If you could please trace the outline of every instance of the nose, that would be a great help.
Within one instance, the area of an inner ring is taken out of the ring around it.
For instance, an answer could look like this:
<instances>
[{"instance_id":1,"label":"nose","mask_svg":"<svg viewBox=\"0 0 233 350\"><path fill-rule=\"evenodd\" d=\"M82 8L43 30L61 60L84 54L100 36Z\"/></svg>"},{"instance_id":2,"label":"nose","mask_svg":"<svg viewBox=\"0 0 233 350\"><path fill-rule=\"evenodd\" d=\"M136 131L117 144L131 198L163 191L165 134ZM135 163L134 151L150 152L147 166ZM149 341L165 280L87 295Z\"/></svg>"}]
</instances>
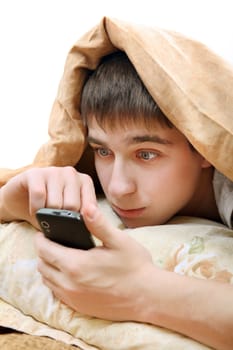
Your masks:
<instances>
[{"instance_id":1,"label":"nose","mask_svg":"<svg viewBox=\"0 0 233 350\"><path fill-rule=\"evenodd\" d=\"M118 198L131 194L135 193L136 189L136 183L133 172L132 167L126 162L124 162L120 160L115 159L115 161L112 167L111 175L109 179L108 190L109 194L113 197Z\"/></svg>"}]
</instances>

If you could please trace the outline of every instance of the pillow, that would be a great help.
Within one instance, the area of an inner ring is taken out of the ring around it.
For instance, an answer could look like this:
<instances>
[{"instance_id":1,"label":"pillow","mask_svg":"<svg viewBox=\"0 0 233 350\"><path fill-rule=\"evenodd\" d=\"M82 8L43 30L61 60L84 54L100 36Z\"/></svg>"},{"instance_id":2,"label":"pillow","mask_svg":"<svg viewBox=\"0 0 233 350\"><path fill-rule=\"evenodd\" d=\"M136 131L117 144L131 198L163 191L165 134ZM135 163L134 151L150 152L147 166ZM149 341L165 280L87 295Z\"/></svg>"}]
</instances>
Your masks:
<instances>
[{"instance_id":1,"label":"pillow","mask_svg":"<svg viewBox=\"0 0 233 350\"><path fill-rule=\"evenodd\" d=\"M34 247L33 236L35 229L26 222L14 222L7 224L2 224L0 230L0 325L14 328L20 331L36 335L46 335L80 347L85 350L91 349L116 350L152 349L177 350L183 349L190 350L205 350L210 348L193 340L169 330L152 325L134 322L114 322L85 316L72 310L57 300L42 282L40 274L37 270L37 259ZM125 229L128 233L146 247L151 253L155 264L161 267L184 275L233 283L233 231L222 225L203 219L184 217L176 217L166 225L131 229ZM120 220L115 215L104 199L99 201L101 208L115 226L122 227Z\"/></svg>"},{"instance_id":2,"label":"pillow","mask_svg":"<svg viewBox=\"0 0 233 350\"><path fill-rule=\"evenodd\" d=\"M50 140L39 149L32 164L28 166L67 165L76 165L84 151L85 143L85 131L82 124L79 111L80 97L83 85L90 69L94 70L103 56L117 50L125 51L148 90L163 112L171 121L189 140L200 153L206 158L222 173L233 180L233 163L228 160L233 153L233 125L232 121L233 109L233 67L199 42L172 31L125 22L112 18L104 17L101 22L77 41L68 53L63 75L60 82L57 95L50 115L49 128ZM0 169L0 185L23 169L12 170L6 169Z\"/></svg>"}]
</instances>

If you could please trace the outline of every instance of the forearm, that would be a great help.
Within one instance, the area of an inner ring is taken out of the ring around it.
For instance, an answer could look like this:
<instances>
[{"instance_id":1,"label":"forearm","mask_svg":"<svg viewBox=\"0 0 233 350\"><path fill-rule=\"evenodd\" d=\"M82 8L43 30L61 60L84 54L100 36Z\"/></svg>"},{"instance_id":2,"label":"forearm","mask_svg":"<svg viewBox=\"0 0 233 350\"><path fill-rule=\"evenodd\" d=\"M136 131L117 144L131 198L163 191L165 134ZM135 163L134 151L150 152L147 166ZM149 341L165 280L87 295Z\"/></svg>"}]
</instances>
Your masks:
<instances>
[{"instance_id":1,"label":"forearm","mask_svg":"<svg viewBox=\"0 0 233 350\"><path fill-rule=\"evenodd\" d=\"M183 334L192 338L202 343L220 350L228 350L232 349L233 339L233 309L232 305L233 287L227 284L218 282L201 280L183 276L170 272L161 270L158 276L158 271L151 276L149 283L150 288L145 291L144 305L141 311L140 317L140 321L147 322L167 328Z\"/></svg>"}]
</instances>

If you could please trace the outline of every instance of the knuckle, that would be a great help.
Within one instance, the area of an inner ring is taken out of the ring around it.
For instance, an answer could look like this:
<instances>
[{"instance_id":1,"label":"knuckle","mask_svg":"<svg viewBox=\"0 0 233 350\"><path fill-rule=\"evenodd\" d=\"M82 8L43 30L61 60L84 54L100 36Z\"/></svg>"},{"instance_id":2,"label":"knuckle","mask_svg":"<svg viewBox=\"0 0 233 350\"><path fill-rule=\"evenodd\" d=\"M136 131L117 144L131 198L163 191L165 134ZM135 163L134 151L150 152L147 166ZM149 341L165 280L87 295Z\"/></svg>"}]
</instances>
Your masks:
<instances>
[{"instance_id":1,"label":"knuckle","mask_svg":"<svg viewBox=\"0 0 233 350\"><path fill-rule=\"evenodd\" d=\"M87 174L82 173L81 176L83 184L84 183L88 184L89 185L93 185L93 181L91 177Z\"/></svg>"},{"instance_id":2,"label":"knuckle","mask_svg":"<svg viewBox=\"0 0 233 350\"><path fill-rule=\"evenodd\" d=\"M30 190L30 196L33 200L34 201L40 201L45 199L45 196L44 189L40 187L31 187Z\"/></svg>"},{"instance_id":3,"label":"knuckle","mask_svg":"<svg viewBox=\"0 0 233 350\"><path fill-rule=\"evenodd\" d=\"M82 275L82 265L79 260L78 262L77 259L73 259L71 260L70 260L66 267L66 272L70 279L75 280L80 279Z\"/></svg>"},{"instance_id":4,"label":"knuckle","mask_svg":"<svg viewBox=\"0 0 233 350\"><path fill-rule=\"evenodd\" d=\"M24 172L24 173L27 178L31 178L30 177L35 175L35 173L39 170L36 168L31 168L27 170Z\"/></svg>"},{"instance_id":5,"label":"knuckle","mask_svg":"<svg viewBox=\"0 0 233 350\"><path fill-rule=\"evenodd\" d=\"M62 169L67 176L77 176L77 172L74 167L70 166L66 166L63 168Z\"/></svg>"},{"instance_id":6,"label":"knuckle","mask_svg":"<svg viewBox=\"0 0 233 350\"><path fill-rule=\"evenodd\" d=\"M78 268L70 267L68 273L67 273L70 279L74 280L80 277L80 273Z\"/></svg>"}]
</instances>

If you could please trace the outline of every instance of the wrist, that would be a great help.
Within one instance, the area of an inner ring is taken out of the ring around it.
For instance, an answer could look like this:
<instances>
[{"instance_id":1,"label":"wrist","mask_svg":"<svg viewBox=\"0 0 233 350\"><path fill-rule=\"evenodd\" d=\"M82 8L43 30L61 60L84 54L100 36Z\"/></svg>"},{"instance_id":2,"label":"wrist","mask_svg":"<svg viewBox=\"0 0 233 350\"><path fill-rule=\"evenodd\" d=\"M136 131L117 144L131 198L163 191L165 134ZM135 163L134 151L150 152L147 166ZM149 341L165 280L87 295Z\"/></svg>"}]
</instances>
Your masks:
<instances>
[{"instance_id":1,"label":"wrist","mask_svg":"<svg viewBox=\"0 0 233 350\"><path fill-rule=\"evenodd\" d=\"M162 297L164 293L163 288L165 288L163 280L167 279L164 275L167 271L162 270L154 265L152 264L144 267L142 273L138 275L137 282L137 288L134 288L135 294L133 297L134 303L133 320L144 323L150 323L156 325L160 325L160 318L164 311L163 308L163 302Z\"/></svg>"},{"instance_id":2,"label":"wrist","mask_svg":"<svg viewBox=\"0 0 233 350\"><path fill-rule=\"evenodd\" d=\"M197 294L197 286L195 282L200 282L188 277L179 275L173 272L161 269L153 265L147 272L146 280L143 283L142 297L140 298L137 321L145 323L149 323L178 331L186 325L188 313L191 321L190 311L195 300L195 294Z\"/></svg>"},{"instance_id":3,"label":"wrist","mask_svg":"<svg viewBox=\"0 0 233 350\"><path fill-rule=\"evenodd\" d=\"M166 311L165 305L166 303L164 298L166 291L166 278L170 278L167 275L167 271L161 269L155 266L151 266L151 267L147 269L146 273L144 275L145 279L142 283L142 288L141 295L138 301L137 321L144 323L149 323L160 326L163 318L163 316Z\"/></svg>"}]
</instances>

